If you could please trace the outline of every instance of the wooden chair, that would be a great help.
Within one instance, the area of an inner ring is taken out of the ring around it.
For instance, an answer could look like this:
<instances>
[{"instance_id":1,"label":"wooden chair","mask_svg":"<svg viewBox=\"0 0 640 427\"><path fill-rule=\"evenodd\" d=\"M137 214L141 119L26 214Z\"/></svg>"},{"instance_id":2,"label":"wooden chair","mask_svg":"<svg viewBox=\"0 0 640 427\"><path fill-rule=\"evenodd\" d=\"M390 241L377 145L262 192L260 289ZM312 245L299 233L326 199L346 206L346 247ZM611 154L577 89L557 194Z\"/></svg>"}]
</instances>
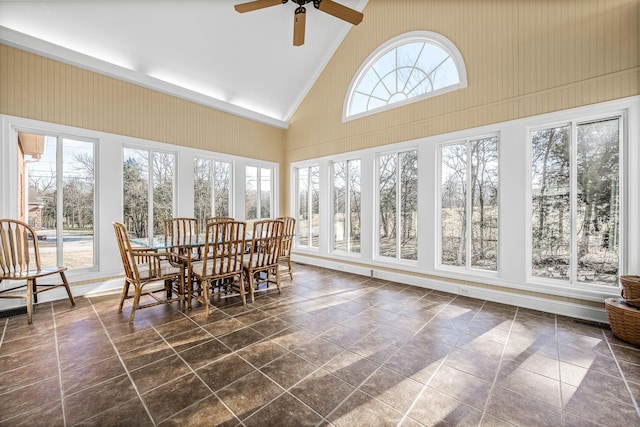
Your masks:
<instances>
[{"instance_id":1,"label":"wooden chair","mask_svg":"<svg viewBox=\"0 0 640 427\"><path fill-rule=\"evenodd\" d=\"M248 258L244 260L244 268L245 280L249 288L250 295L252 303L254 299L255 288L262 284L266 284L275 283L279 292L281 291L279 266L280 248L284 225L282 220L274 219L257 221L253 223L252 241Z\"/></svg>"},{"instance_id":2,"label":"wooden chair","mask_svg":"<svg viewBox=\"0 0 640 427\"><path fill-rule=\"evenodd\" d=\"M205 306L205 315L209 315L210 296L229 292L234 287L238 288L243 304L246 304L246 300L243 277L243 263L246 233L246 226L245 222L223 220L216 222L212 221L207 223L206 229L204 250L200 261L190 262L189 267L190 275L200 282L202 293L194 298Z\"/></svg>"},{"instance_id":3,"label":"wooden chair","mask_svg":"<svg viewBox=\"0 0 640 427\"><path fill-rule=\"evenodd\" d=\"M133 322L136 310L176 301L184 302L184 267L174 258L174 254L166 251L160 252L155 250L132 247L126 228L122 223L114 222L113 224L125 273L125 281L118 310L122 310L125 299L130 298L129 293L130 286L134 287L133 299L129 322ZM154 288L146 291L145 286L163 281L165 285L161 288ZM140 299L143 295L147 295L156 300L148 303L140 304ZM171 287L177 284L177 297L172 296ZM164 292L164 297L157 297L157 292Z\"/></svg>"},{"instance_id":4,"label":"wooden chair","mask_svg":"<svg viewBox=\"0 0 640 427\"><path fill-rule=\"evenodd\" d=\"M293 279L292 273L291 254L294 232L295 234L295 218L291 217L281 217L276 219L282 220L284 224L283 233L281 244L279 262L287 262L288 267L288 271L291 279Z\"/></svg>"},{"instance_id":5,"label":"wooden chair","mask_svg":"<svg viewBox=\"0 0 640 427\"><path fill-rule=\"evenodd\" d=\"M198 220L194 218L177 217L164 220L164 242L168 249L174 256L169 258L169 261L174 263L176 267L182 267L186 274L188 271L188 261L192 261L201 259L202 246L197 244L199 241L199 224ZM192 288L194 284L190 276L186 276L184 281L186 289L183 290L185 294L189 308L191 308L191 298L186 295L190 296L193 290ZM170 299L172 291L177 290L171 287L167 296Z\"/></svg>"},{"instance_id":6,"label":"wooden chair","mask_svg":"<svg viewBox=\"0 0 640 427\"><path fill-rule=\"evenodd\" d=\"M25 282L0 291L0 298L26 298L26 303L28 324L32 323L33 306L37 303L37 297L39 293L59 287L64 287L73 307L75 302L65 275L66 267L43 268L41 265L37 234L28 224L18 220L8 219L0 219L0 284L3 280ZM62 283L52 284L42 284L37 282L38 278L59 274ZM14 292L23 288L27 289L23 295Z\"/></svg>"}]
</instances>

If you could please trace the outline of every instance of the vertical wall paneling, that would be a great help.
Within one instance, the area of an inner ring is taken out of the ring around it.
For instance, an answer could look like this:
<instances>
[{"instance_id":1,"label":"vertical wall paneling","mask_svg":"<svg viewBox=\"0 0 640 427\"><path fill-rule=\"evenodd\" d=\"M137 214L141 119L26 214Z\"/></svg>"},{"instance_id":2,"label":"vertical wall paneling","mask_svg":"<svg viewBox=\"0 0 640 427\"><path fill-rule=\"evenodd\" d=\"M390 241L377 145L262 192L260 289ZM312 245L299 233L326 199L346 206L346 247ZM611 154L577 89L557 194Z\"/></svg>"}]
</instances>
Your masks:
<instances>
[{"instance_id":1,"label":"vertical wall paneling","mask_svg":"<svg viewBox=\"0 0 640 427\"><path fill-rule=\"evenodd\" d=\"M365 19L358 27L351 30L292 118L286 137L287 161L296 161L419 138L636 95L640 92L639 30L640 2L636 0L561 0L549 1L467 0L403 0L401 8L392 0L370 0L364 9ZM468 88L343 123L341 119L343 101L352 78L364 60L382 43L400 34L415 30L427 30L439 33L450 39L460 50L467 66Z\"/></svg>"}]
</instances>

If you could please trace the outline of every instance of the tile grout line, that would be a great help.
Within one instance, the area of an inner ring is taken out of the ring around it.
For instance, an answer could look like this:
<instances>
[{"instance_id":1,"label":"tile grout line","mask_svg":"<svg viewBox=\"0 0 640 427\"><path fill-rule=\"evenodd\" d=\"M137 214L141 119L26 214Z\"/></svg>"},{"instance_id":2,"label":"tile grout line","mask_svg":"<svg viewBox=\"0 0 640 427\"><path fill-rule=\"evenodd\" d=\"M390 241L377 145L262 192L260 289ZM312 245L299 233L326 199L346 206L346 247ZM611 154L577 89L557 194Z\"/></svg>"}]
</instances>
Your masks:
<instances>
[{"instance_id":1,"label":"tile grout line","mask_svg":"<svg viewBox=\"0 0 640 427\"><path fill-rule=\"evenodd\" d=\"M640 418L640 408L630 388L627 380L621 367L616 354L614 353L610 343L603 329L602 333L609 349L613 357L614 361L623 380L626 389L630 397L637 414Z\"/></svg>"},{"instance_id":2,"label":"tile grout line","mask_svg":"<svg viewBox=\"0 0 640 427\"><path fill-rule=\"evenodd\" d=\"M65 399L62 378L62 371L61 367L59 346L57 330L57 326L55 310L52 302L51 307L53 326L54 338L58 376L59 385L60 389L61 405L63 420L63 425L66 427L67 425L67 417L65 407Z\"/></svg>"},{"instance_id":3,"label":"tile grout line","mask_svg":"<svg viewBox=\"0 0 640 427\"><path fill-rule=\"evenodd\" d=\"M438 365L420 391L416 396L398 424L401 425L408 418L411 411L415 406L420 398L423 396L424 392L428 389L429 385L436 374L444 364L449 354L447 354ZM450 304L457 298L457 296L453 298L446 304L436 313L413 335L414 337L423 329L439 314ZM478 310L478 313L483 308L486 302L485 300ZM469 322L470 323L477 316L477 312ZM420 299L425 298L428 294L420 298Z\"/></svg>"},{"instance_id":4,"label":"tile grout line","mask_svg":"<svg viewBox=\"0 0 640 427\"><path fill-rule=\"evenodd\" d=\"M385 363L398 353L402 349L399 346L396 351L385 359L385 361L381 364L358 385L356 385L354 390L345 397L326 417L327 421L331 415L359 390L361 393L368 394L358 388L364 384L383 367ZM414 407L415 403L421 395L444 362L446 356L434 371L414 400L407 410L403 413L398 425L402 424L406 419L410 410ZM413 338L431 322L435 316L436 316L446 308L455 298L453 298L446 304L417 330L413 334L411 338ZM372 397L397 412L401 413L398 409L372 396ZM415 300L418 301L426 297L430 292ZM370 331L365 337L370 335ZM319 424L315 427L318 427L322 424Z\"/></svg>"},{"instance_id":5,"label":"tile grout line","mask_svg":"<svg viewBox=\"0 0 640 427\"><path fill-rule=\"evenodd\" d=\"M157 425L153 419L150 412L135 383L132 378L129 370L123 360L120 353L115 345L115 344L99 313L90 298L88 298L92 308L106 335L115 352L118 359L123 367L128 378L134 389L152 424L155 426ZM94 418L94 417L99 414L95 414L88 419Z\"/></svg>"},{"instance_id":6,"label":"tile grout line","mask_svg":"<svg viewBox=\"0 0 640 427\"><path fill-rule=\"evenodd\" d=\"M167 340L163 335L159 333L154 325L150 325L151 327L161 338L174 352L177 357L188 367L191 372L220 402L240 423L244 425L242 421L228 405L223 400L219 398L217 394L198 374L193 368L180 354ZM220 343L231 351L231 353L203 366L207 366L229 356L230 355L235 353L235 351L218 339L201 325L200 325L189 316L184 315L201 329L212 337L212 339ZM162 420L160 423L170 419L176 415L185 411L185 410L193 405L202 401L209 397L208 395L202 399L190 405ZM180 378L184 377L189 374L185 374L176 378L172 378L170 382L174 381ZM165 384L163 384L148 391L147 393L160 387ZM190 348L195 348L206 343L202 343Z\"/></svg>"},{"instance_id":7,"label":"tile grout line","mask_svg":"<svg viewBox=\"0 0 640 427\"><path fill-rule=\"evenodd\" d=\"M516 318L519 312L519 307L516 306L516 309L510 324L509 331L506 338L502 351L496 372L490 389L484 407L479 424L482 425L483 422L487 413L487 409L495 388L502 366L506 349L510 339L514 324ZM483 304L483 308L486 303L486 301ZM504 420L502 421L509 422Z\"/></svg>"},{"instance_id":8,"label":"tile grout line","mask_svg":"<svg viewBox=\"0 0 640 427\"><path fill-rule=\"evenodd\" d=\"M0 334L0 348L1 350L3 343L4 345L4 341L6 334L6 332L8 327L9 319L7 318L8 319L4 319L4 325L2 328L2 334Z\"/></svg>"}]
</instances>

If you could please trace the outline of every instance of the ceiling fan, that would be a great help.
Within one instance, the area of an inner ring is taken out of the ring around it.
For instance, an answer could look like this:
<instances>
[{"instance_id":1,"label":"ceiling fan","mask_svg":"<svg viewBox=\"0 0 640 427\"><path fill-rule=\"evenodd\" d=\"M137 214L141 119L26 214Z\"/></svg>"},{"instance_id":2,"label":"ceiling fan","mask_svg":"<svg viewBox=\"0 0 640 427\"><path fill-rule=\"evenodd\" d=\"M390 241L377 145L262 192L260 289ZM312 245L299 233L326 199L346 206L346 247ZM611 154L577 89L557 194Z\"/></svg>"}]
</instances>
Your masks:
<instances>
[{"instance_id":1,"label":"ceiling fan","mask_svg":"<svg viewBox=\"0 0 640 427\"><path fill-rule=\"evenodd\" d=\"M305 33L306 11L305 4L312 3L315 8L355 25L359 24L363 18L363 14L355 10L330 0L290 0L299 6L295 9L294 20L293 46L300 46L304 44ZM243 13L260 9L281 4L285 4L289 0L256 0L250 2L234 5L236 12Z\"/></svg>"}]
</instances>

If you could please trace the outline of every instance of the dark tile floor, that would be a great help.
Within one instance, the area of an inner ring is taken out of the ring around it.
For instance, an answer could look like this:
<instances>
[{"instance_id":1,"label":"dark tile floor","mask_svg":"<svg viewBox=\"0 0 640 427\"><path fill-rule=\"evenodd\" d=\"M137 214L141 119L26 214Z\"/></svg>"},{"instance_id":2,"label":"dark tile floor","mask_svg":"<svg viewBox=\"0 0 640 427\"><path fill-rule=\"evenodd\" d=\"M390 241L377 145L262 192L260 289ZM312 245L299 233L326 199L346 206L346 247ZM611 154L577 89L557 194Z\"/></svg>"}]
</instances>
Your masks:
<instances>
[{"instance_id":1,"label":"dark tile floor","mask_svg":"<svg viewBox=\"0 0 640 427\"><path fill-rule=\"evenodd\" d=\"M0 426L59 426L68 425L125 426L206 426L210 425L279 426L371 426L474 425L623 426L640 425L640 350L614 338L609 330L576 322L569 318L296 264L293 283L285 277L282 294L269 290L243 308L234 298L219 302L206 319L201 306L183 314L178 305L153 307L139 311L133 325L127 324L129 309L117 312L118 295L80 298L72 309L66 300L40 305L29 327L25 315L0 320Z\"/></svg>"}]
</instances>

